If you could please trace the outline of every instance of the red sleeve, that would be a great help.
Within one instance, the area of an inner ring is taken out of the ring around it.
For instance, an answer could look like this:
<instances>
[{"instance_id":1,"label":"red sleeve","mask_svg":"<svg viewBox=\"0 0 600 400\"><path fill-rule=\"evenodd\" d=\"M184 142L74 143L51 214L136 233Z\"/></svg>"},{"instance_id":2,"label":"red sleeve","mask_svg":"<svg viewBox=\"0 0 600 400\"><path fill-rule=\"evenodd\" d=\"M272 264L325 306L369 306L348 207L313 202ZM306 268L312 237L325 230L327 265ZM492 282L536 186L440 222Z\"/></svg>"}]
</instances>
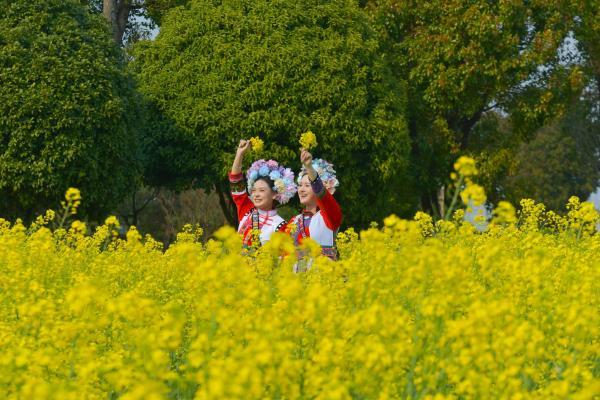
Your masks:
<instances>
[{"instance_id":1,"label":"red sleeve","mask_svg":"<svg viewBox=\"0 0 600 400\"><path fill-rule=\"evenodd\" d=\"M242 194L232 194L232 197L237 209L238 219L241 222L242 219L254 206L247 193Z\"/></svg>"},{"instance_id":2,"label":"red sleeve","mask_svg":"<svg viewBox=\"0 0 600 400\"><path fill-rule=\"evenodd\" d=\"M235 174L229 173L228 175L231 186L231 191L232 197L237 209L238 221L241 221L244 216L255 206L250 199L246 190L244 181L242 173Z\"/></svg>"},{"instance_id":3,"label":"red sleeve","mask_svg":"<svg viewBox=\"0 0 600 400\"><path fill-rule=\"evenodd\" d=\"M341 225L342 219L343 218L341 209L339 205L333 196L329 191L325 190L321 198L317 196L317 205L319 208L323 217L325 223L328 228L334 231L338 229Z\"/></svg>"}]
</instances>

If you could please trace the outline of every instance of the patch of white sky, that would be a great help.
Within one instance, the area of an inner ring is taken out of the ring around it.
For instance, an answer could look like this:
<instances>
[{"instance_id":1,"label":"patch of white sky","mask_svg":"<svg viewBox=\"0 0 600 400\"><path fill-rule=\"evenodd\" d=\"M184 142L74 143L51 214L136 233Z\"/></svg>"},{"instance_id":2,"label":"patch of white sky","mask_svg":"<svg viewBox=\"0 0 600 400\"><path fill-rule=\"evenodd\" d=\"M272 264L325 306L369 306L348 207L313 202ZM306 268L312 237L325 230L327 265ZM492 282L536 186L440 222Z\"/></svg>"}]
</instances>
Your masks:
<instances>
[{"instance_id":1,"label":"patch of white sky","mask_svg":"<svg viewBox=\"0 0 600 400\"><path fill-rule=\"evenodd\" d=\"M147 28L147 38L150 40L154 40L158 35L160 31L160 27L158 25L154 24L147 18L143 16L135 16L133 20L135 21L135 23L141 24L145 26L151 26L151 28Z\"/></svg>"},{"instance_id":2,"label":"patch of white sky","mask_svg":"<svg viewBox=\"0 0 600 400\"><path fill-rule=\"evenodd\" d=\"M158 25L156 25L153 27L154 28L150 30L149 37L150 40L154 40L156 38L160 31L160 29Z\"/></svg>"}]
</instances>

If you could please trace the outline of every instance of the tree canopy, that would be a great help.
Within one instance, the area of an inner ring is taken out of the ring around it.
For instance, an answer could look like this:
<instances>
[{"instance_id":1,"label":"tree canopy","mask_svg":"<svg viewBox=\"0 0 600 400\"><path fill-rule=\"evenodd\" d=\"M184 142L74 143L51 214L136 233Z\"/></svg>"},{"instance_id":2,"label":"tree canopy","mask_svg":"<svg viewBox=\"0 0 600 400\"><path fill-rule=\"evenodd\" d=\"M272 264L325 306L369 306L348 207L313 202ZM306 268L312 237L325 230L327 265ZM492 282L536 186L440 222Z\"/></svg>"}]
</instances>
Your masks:
<instances>
[{"instance_id":1,"label":"tree canopy","mask_svg":"<svg viewBox=\"0 0 600 400\"><path fill-rule=\"evenodd\" d=\"M101 16L90 14L80 2L69 0L33 0L26 2L1 1L3 12L0 16L0 151L0 213L7 215L31 216L33 212L56 206L69 186L79 187L85 200L84 205L90 214L98 216L112 209L124 194L134 188L139 175L139 159L136 134L136 98L131 78L127 77L125 60L120 50L111 39L106 23Z\"/></svg>"},{"instance_id":2,"label":"tree canopy","mask_svg":"<svg viewBox=\"0 0 600 400\"><path fill-rule=\"evenodd\" d=\"M388 53L393 57L402 77L408 82L409 103L408 118L412 143L412 167L422 195L422 207L427 209L437 195L436 190L446 182L453 160L461 153L475 153L481 149L481 143L473 143L474 129L488 111L497 110L511 115L511 141L504 141L509 147L531 140L540 127L555 120L582 90L585 84L579 69L561 64L559 50L576 25L577 15L589 10L585 7L577 9L574 2L513 2L460 0L423 2L391 0L374 0L367 2L366 9L386 39ZM497 154L486 153L486 157L503 158L506 150L494 143ZM500 169L489 173L500 174L505 165L499 165Z\"/></svg>"},{"instance_id":3,"label":"tree canopy","mask_svg":"<svg viewBox=\"0 0 600 400\"><path fill-rule=\"evenodd\" d=\"M355 2L342 0L319 1L313 0L290 1L243 0L214 2L205 0L193 0L185 7L175 8L163 17L160 35L153 41L140 42L134 50L133 66L140 81L140 89L177 128L175 140L165 140L161 152L177 155L171 158L173 177L163 176L165 182L183 176L196 179L200 187L224 189L226 170L230 165L236 144L241 137L261 136L266 144L265 154L298 169L298 139L301 133L310 129L318 135L319 145L314 155L328 159L336 165L342 185L339 193L349 224L364 225L389 213L405 211L414 205L413 192L407 173L410 144L404 112L406 105L405 82L394 73L381 49L379 35L370 25L370 21Z\"/></svg>"},{"instance_id":4,"label":"tree canopy","mask_svg":"<svg viewBox=\"0 0 600 400\"><path fill-rule=\"evenodd\" d=\"M600 107L599 0L553 2L452 0L423 2L392 0L300 0L295 2L259 0L85 0L13 2L0 0L0 181L0 214L26 217L46 207L55 206L67 186L81 187L91 217L111 211L125 194L136 200L135 190L141 182L154 188L217 190L223 208L228 211L226 174L238 139L259 135L268 146L253 158L272 157L298 170L298 138L306 129L317 133L319 144L313 155L333 161L343 185L336 195L344 207L347 224L362 227L393 212L407 216L419 208L432 213L445 194L451 165L461 153L476 157L490 201L530 196L554 204L564 203L567 192L584 196L596 185L598 172L598 111ZM154 23L161 27L157 40L144 40Z\"/></svg>"},{"instance_id":5,"label":"tree canopy","mask_svg":"<svg viewBox=\"0 0 600 400\"><path fill-rule=\"evenodd\" d=\"M592 109L588 98L576 100L564 117L538 130L533 140L519 145L514 158L515 165L510 172L496 181L502 188L506 197L516 204L522 198L531 198L543 203L548 207L555 210L563 210L570 196L575 195L585 200L597 187L600 181L600 160L599 156L600 144L600 113L598 109Z\"/></svg>"}]
</instances>

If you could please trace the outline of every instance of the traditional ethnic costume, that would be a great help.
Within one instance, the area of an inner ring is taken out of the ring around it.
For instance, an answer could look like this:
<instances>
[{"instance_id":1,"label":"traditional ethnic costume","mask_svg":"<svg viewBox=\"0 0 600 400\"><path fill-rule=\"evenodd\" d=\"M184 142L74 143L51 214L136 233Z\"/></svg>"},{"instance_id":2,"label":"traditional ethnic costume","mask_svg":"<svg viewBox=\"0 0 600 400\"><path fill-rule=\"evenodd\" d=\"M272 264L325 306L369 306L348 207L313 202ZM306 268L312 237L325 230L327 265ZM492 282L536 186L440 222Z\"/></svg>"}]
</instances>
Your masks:
<instances>
[{"instance_id":1,"label":"traditional ethnic costume","mask_svg":"<svg viewBox=\"0 0 600 400\"><path fill-rule=\"evenodd\" d=\"M287 224L285 220L277 214L277 210L260 210L255 207L249 195L256 180L262 177L267 177L275 183L273 189L276 193L275 200L281 204L287 203L296 193L297 187L294 181L294 174L289 168L285 168L273 160L258 160L249 168L246 175L247 186L242 173L235 174L229 173L232 197L236 206L239 223L238 232L243 236L243 247L248 248L265 244L274 232L285 230ZM253 237L257 232L261 244L253 243Z\"/></svg>"},{"instance_id":2,"label":"traditional ethnic costume","mask_svg":"<svg viewBox=\"0 0 600 400\"><path fill-rule=\"evenodd\" d=\"M313 213L306 211L292 218L289 223L291 229L290 233L295 244L299 245L305 237L309 237L321 245L322 250L322 254L334 260L337 260L337 250L335 244L335 239L342 220L342 210L330 191L326 189L324 182L326 182L332 192L339 186L339 182L336 177L333 165L322 159L313 159L313 166L317 173L317 178L310 182L313 191L317 198L317 213ZM298 184L307 173L304 166L298 177Z\"/></svg>"}]
</instances>

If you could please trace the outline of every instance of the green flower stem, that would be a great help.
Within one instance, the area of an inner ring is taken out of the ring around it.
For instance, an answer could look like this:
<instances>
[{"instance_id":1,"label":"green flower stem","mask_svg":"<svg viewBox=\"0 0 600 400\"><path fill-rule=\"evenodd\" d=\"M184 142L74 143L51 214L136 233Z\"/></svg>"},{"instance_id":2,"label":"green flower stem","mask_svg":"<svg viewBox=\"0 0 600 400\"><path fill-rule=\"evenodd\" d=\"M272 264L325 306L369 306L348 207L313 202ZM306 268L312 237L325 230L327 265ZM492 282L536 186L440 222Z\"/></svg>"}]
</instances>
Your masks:
<instances>
[{"instance_id":1,"label":"green flower stem","mask_svg":"<svg viewBox=\"0 0 600 400\"><path fill-rule=\"evenodd\" d=\"M445 217L444 215L444 220L449 220L449 218L452 214L452 212L456 204L456 203L460 189L464 180L464 176L460 173L459 179L456 186L455 192L453 196L452 201L446 212Z\"/></svg>"}]
</instances>

